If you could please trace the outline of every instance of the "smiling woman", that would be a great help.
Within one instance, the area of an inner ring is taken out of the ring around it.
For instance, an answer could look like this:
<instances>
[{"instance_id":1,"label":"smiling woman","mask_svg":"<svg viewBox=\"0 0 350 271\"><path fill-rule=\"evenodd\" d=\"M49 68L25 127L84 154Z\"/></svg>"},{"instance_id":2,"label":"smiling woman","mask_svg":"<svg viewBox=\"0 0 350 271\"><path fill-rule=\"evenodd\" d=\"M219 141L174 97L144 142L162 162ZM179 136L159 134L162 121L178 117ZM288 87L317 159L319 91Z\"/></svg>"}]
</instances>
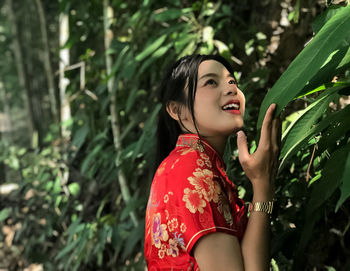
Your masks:
<instances>
[{"instance_id":1,"label":"smiling woman","mask_svg":"<svg viewBox=\"0 0 350 271\"><path fill-rule=\"evenodd\" d=\"M162 106L160 113L157 133L159 164L153 180L146 212L145 255L149 270L267 270L269 265L268 244L269 215L272 209L274 169L277 164L279 125L272 117L274 105L267 111L262 131L260 144L256 152L250 155L247 149L247 143L243 132L239 132L243 127L243 119L245 108L245 99L234 78L232 69L227 61L222 57L213 55L193 55L182 58L171 67L162 82L160 95ZM236 185L227 177L222 156L228 136L234 133L238 133L237 141L240 161L245 172L252 184L254 194L250 217L248 221L246 204L238 196Z\"/></svg>"}]
</instances>

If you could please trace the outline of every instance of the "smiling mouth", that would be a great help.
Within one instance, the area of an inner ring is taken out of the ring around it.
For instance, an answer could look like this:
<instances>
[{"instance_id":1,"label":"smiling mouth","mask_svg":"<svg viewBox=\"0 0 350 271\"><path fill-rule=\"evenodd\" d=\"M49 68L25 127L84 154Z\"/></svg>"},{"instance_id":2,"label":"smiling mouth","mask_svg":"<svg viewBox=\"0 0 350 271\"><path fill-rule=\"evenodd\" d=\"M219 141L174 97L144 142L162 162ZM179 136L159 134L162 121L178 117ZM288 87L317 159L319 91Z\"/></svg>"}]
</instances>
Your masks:
<instances>
[{"instance_id":1,"label":"smiling mouth","mask_svg":"<svg viewBox=\"0 0 350 271\"><path fill-rule=\"evenodd\" d=\"M221 108L226 111L229 110L239 110L240 108L240 107L239 103L230 103L225 105Z\"/></svg>"}]
</instances>

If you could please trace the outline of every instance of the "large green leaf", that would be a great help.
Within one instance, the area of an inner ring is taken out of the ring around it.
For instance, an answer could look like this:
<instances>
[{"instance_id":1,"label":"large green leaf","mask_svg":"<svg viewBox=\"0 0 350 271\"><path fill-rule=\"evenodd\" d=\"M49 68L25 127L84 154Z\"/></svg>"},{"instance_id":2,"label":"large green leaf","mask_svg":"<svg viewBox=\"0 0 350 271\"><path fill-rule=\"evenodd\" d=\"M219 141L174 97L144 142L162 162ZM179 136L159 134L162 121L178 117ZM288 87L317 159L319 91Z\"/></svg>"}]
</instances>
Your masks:
<instances>
[{"instance_id":1,"label":"large green leaf","mask_svg":"<svg viewBox=\"0 0 350 271\"><path fill-rule=\"evenodd\" d=\"M323 27L328 20L329 20L336 14L340 11L342 6L338 5L331 5L328 9L316 18L312 24L312 30L316 33Z\"/></svg>"},{"instance_id":2,"label":"large green leaf","mask_svg":"<svg viewBox=\"0 0 350 271\"><path fill-rule=\"evenodd\" d=\"M349 44L332 53L329 57L326 62L312 79L308 83L298 95L300 97L311 93L314 91L309 91L319 87L322 83L329 87L330 83L335 76L340 74L346 69L350 67L350 49ZM338 82L332 85L345 84L348 82Z\"/></svg>"},{"instance_id":3,"label":"large green leaf","mask_svg":"<svg viewBox=\"0 0 350 271\"><path fill-rule=\"evenodd\" d=\"M281 137L283 142L281 152L281 157L284 157L287 152L293 147L298 140L304 136L322 115L327 107L328 107L329 103L333 96L333 94L337 92L343 88L343 86L339 86L337 87L329 88L314 102L305 109L300 112L299 117L294 120L288 127Z\"/></svg>"},{"instance_id":4,"label":"large green leaf","mask_svg":"<svg viewBox=\"0 0 350 271\"><path fill-rule=\"evenodd\" d=\"M309 131L312 126L322 115L328 106L329 100L330 102L330 97L326 98L328 99L322 100L324 102L319 104L319 106L313 106L310 110L308 106L306 113L304 109L298 118L289 126L287 130L287 135L285 132L282 138L283 142L282 143L282 147L280 155L283 158L286 154L295 144L301 138Z\"/></svg>"},{"instance_id":5,"label":"large green leaf","mask_svg":"<svg viewBox=\"0 0 350 271\"><path fill-rule=\"evenodd\" d=\"M350 33L350 6L343 7L343 8L328 21L321 29L313 39L295 59L267 94L261 105L257 126L259 130L261 127L263 118L267 109L271 103L276 103L277 105L276 113L279 114L284 107L291 101L318 72L332 53L343 46Z\"/></svg>"},{"instance_id":6,"label":"large green leaf","mask_svg":"<svg viewBox=\"0 0 350 271\"><path fill-rule=\"evenodd\" d=\"M331 125L331 123L337 122L344 118L348 117L350 113L350 106L346 106L343 110L335 112L336 113L331 114L316 125L302 136L295 141L294 145L289 148L285 154L282 161L281 160L280 169L283 168L287 160L299 150L306 145L311 138L317 134L321 132Z\"/></svg>"}]
</instances>

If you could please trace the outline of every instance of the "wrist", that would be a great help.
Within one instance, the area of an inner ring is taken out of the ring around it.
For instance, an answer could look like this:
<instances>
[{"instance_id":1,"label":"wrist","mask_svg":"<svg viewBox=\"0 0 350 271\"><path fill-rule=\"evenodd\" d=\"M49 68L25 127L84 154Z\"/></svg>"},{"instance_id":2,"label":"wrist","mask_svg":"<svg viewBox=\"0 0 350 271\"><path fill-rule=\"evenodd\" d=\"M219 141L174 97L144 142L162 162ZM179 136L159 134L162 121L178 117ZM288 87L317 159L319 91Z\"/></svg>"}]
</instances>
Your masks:
<instances>
[{"instance_id":1,"label":"wrist","mask_svg":"<svg viewBox=\"0 0 350 271\"><path fill-rule=\"evenodd\" d=\"M274 198L274 187L267 187L263 188L259 187L260 188L253 188L253 197L252 202L261 202L272 201Z\"/></svg>"}]
</instances>

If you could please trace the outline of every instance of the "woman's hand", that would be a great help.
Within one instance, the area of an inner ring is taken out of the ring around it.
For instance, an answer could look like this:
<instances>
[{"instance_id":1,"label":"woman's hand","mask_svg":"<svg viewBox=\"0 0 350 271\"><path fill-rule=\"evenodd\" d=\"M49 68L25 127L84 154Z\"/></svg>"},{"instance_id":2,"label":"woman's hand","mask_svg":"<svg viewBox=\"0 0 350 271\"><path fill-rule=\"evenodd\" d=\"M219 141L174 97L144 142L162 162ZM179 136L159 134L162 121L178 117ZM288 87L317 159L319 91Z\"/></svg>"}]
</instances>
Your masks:
<instances>
[{"instance_id":1,"label":"woman's hand","mask_svg":"<svg viewBox=\"0 0 350 271\"><path fill-rule=\"evenodd\" d=\"M246 137L243 131L239 131L237 134L237 142L239 153L239 160L246 175L248 177L252 184L254 192L254 197L255 201L265 201L273 199L274 189L274 179L277 172L281 135L281 127L279 119L273 119L273 113L276 107L276 104L271 104L266 113L263 121L260 140L257 150L253 154L249 154Z\"/></svg>"}]
</instances>

